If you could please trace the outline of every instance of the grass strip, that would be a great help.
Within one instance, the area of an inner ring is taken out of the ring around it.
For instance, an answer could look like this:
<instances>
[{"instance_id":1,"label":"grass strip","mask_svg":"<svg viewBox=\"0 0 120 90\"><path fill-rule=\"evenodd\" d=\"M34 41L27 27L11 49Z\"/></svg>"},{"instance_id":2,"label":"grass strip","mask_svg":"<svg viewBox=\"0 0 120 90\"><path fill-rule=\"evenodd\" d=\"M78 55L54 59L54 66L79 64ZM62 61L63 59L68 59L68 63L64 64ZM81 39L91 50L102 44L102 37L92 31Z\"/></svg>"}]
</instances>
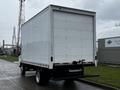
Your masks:
<instances>
[{"instance_id":1,"label":"grass strip","mask_svg":"<svg viewBox=\"0 0 120 90\"><path fill-rule=\"evenodd\" d=\"M6 55L2 55L1 57L0 55L0 59L1 59L12 62L18 61L18 57L16 56Z\"/></svg>"},{"instance_id":2,"label":"grass strip","mask_svg":"<svg viewBox=\"0 0 120 90\"><path fill-rule=\"evenodd\" d=\"M97 74L101 76L97 77L86 77L85 79L90 81L94 81L94 82L107 85L115 87L120 88L120 67L111 67L107 65L98 65L98 67L85 67L85 73L86 75L90 75Z\"/></svg>"}]
</instances>

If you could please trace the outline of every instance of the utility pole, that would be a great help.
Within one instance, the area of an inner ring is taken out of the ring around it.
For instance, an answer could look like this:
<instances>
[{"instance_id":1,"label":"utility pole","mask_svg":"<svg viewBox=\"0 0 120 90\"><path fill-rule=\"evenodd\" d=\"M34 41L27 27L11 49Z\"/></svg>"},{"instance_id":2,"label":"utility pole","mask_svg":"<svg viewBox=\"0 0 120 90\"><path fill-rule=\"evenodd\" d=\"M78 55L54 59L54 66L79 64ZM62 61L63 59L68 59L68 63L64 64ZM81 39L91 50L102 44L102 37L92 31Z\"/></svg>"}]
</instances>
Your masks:
<instances>
[{"instance_id":1,"label":"utility pole","mask_svg":"<svg viewBox=\"0 0 120 90\"><path fill-rule=\"evenodd\" d=\"M3 50L5 47L5 40L3 40Z\"/></svg>"},{"instance_id":2,"label":"utility pole","mask_svg":"<svg viewBox=\"0 0 120 90\"><path fill-rule=\"evenodd\" d=\"M16 29L17 28L13 27L13 32L12 41L12 45L13 47L16 46Z\"/></svg>"},{"instance_id":3,"label":"utility pole","mask_svg":"<svg viewBox=\"0 0 120 90\"><path fill-rule=\"evenodd\" d=\"M20 49L21 41L20 43L21 37L21 26L25 21L25 0L19 0L19 12L18 23L18 27L17 40L17 53L20 53Z\"/></svg>"}]
</instances>

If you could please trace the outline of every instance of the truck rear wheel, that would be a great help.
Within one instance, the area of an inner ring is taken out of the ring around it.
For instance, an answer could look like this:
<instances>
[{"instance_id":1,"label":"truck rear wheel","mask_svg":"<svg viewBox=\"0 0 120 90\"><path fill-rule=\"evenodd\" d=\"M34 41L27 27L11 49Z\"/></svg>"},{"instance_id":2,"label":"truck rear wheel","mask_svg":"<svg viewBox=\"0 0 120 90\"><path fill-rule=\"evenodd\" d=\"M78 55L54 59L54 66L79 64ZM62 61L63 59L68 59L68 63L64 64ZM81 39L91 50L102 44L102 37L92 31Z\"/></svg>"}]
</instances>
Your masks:
<instances>
[{"instance_id":1,"label":"truck rear wheel","mask_svg":"<svg viewBox=\"0 0 120 90\"><path fill-rule=\"evenodd\" d=\"M36 71L35 79L37 84L40 84L41 82L41 78L40 71Z\"/></svg>"},{"instance_id":2,"label":"truck rear wheel","mask_svg":"<svg viewBox=\"0 0 120 90\"><path fill-rule=\"evenodd\" d=\"M46 76L49 75L43 72L44 71L37 70L36 72L35 79L37 84L46 84L49 80L50 79Z\"/></svg>"}]
</instances>

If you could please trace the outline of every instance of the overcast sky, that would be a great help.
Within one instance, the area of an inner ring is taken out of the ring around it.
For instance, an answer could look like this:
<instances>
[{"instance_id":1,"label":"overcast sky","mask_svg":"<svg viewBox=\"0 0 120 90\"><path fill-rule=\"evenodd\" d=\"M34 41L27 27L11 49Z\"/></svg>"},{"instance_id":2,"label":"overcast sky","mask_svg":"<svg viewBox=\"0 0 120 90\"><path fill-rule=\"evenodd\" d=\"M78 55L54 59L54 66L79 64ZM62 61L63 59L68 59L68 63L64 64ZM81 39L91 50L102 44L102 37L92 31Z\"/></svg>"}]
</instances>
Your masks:
<instances>
[{"instance_id":1,"label":"overcast sky","mask_svg":"<svg viewBox=\"0 0 120 90\"><path fill-rule=\"evenodd\" d=\"M26 20L27 20L36 14L44 8L50 4L60 5L70 7L86 10L91 10L96 12L97 14L97 25L96 29L97 33L97 38L107 37L111 36L111 37L120 35L120 27L115 27L115 24L119 25L120 21L120 10L119 12L120 6L120 0L26 0L25 13ZM18 16L19 0L1 0L0 5L0 41L2 45L2 40L6 40L6 43L11 43L12 41L13 26L16 26L17 28Z\"/></svg>"}]
</instances>

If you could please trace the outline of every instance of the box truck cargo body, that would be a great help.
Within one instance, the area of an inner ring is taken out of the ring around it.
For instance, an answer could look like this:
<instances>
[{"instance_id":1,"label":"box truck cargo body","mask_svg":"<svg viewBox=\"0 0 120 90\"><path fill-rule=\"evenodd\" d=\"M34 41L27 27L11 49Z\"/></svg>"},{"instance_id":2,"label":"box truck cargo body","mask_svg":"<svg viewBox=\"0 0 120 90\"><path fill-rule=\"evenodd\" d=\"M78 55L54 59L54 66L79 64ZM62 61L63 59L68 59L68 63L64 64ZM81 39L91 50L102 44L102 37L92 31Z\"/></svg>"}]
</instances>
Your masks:
<instances>
[{"instance_id":1,"label":"box truck cargo body","mask_svg":"<svg viewBox=\"0 0 120 90\"><path fill-rule=\"evenodd\" d=\"M33 68L37 71L36 76L40 75L40 73L47 72L45 73L49 72L50 76L56 77L69 76L69 72L72 76L80 76L83 74L83 70L80 70L80 68L83 69L83 65L88 65L88 63L94 63L95 57L95 50L96 44L95 46L96 41L95 18L95 12L86 11L75 9L58 6L52 5L50 5L32 18L23 24L21 28L21 44L22 42L21 48L20 65L23 75L29 68ZM79 70L79 73L74 72ZM83 63L82 59L83 60L85 61ZM39 79L38 77L35 78Z\"/></svg>"}]
</instances>

